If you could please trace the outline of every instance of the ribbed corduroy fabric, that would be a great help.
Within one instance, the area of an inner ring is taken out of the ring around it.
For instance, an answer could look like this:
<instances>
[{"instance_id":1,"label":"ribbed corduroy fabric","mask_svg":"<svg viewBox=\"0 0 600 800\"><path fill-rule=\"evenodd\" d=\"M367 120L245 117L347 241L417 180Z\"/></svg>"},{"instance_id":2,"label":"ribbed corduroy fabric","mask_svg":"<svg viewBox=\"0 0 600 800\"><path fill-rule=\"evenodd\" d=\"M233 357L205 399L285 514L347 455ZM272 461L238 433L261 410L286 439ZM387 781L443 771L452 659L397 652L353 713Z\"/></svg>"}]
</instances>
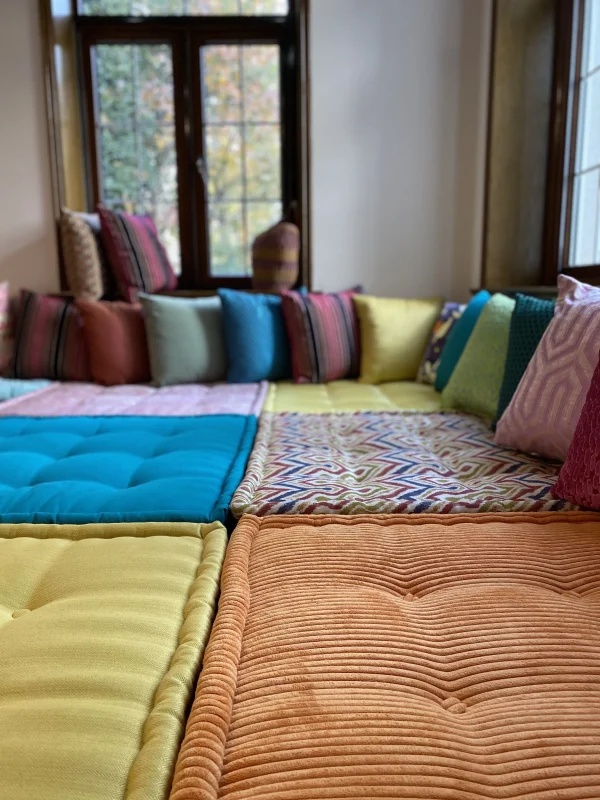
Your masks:
<instances>
[{"instance_id":1,"label":"ribbed corduroy fabric","mask_svg":"<svg viewBox=\"0 0 600 800\"><path fill-rule=\"evenodd\" d=\"M245 518L232 536L224 568L219 612L211 637L175 775L171 800L250 800L322 800L326 798L405 798L429 800L468 800L518 798L577 800L600 797L600 515L575 512L441 516Z\"/></svg>"}]
</instances>

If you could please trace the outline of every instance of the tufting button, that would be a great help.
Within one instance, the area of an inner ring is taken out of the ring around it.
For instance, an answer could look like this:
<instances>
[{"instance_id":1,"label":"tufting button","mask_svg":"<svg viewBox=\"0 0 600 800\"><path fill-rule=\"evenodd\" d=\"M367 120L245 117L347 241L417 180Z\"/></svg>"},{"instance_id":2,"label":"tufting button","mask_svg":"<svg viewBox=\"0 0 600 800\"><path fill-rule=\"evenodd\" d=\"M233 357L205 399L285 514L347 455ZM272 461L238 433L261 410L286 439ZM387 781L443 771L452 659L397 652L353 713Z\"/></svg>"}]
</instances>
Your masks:
<instances>
[{"instance_id":1,"label":"tufting button","mask_svg":"<svg viewBox=\"0 0 600 800\"><path fill-rule=\"evenodd\" d=\"M415 596L410 592L409 592L404 596L404 600L408 602L412 602L412 601L416 600Z\"/></svg>"},{"instance_id":2,"label":"tufting button","mask_svg":"<svg viewBox=\"0 0 600 800\"><path fill-rule=\"evenodd\" d=\"M30 612L30 609L23 608L25 609L18 609L12 612L12 619L16 619L25 615Z\"/></svg>"},{"instance_id":3,"label":"tufting button","mask_svg":"<svg viewBox=\"0 0 600 800\"><path fill-rule=\"evenodd\" d=\"M442 706L448 711L459 714L465 713L467 711L467 707L464 702L460 701L457 697L452 696L447 698L442 702Z\"/></svg>"}]
</instances>

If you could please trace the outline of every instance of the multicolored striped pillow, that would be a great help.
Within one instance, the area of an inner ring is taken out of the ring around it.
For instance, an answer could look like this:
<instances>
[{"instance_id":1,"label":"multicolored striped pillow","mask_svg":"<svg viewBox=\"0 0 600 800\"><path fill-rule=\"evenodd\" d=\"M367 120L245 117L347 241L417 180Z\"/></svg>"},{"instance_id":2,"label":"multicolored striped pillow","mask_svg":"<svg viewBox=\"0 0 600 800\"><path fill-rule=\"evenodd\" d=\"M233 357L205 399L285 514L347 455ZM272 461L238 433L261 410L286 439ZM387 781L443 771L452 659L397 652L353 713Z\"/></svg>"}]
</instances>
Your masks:
<instances>
[{"instance_id":1,"label":"multicolored striped pillow","mask_svg":"<svg viewBox=\"0 0 600 800\"><path fill-rule=\"evenodd\" d=\"M22 289L16 331L13 365L13 377L24 379L35 379L44 378L63 381L87 381L91 379L81 317L73 302L63 298L37 294Z\"/></svg>"},{"instance_id":2,"label":"multicolored striped pillow","mask_svg":"<svg viewBox=\"0 0 600 800\"><path fill-rule=\"evenodd\" d=\"M136 302L139 291L151 294L163 290L176 289L177 279L165 249L159 239L155 224L150 216L136 216L122 212L115 212L99 206L102 237L110 264L121 296L129 302Z\"/></svg>"},{"instance_id":3,"label":"multicolored striped pillow","mask_svg":"<svg viewBox=\"0 0 600 800\"><path fill-rule=\"evenodd\" d=\"M360 344L358 322L352 298L355 292L350 291L333 294L303 294L292 291L283 291L282 296L283 312L291 348L293 377L296 383L321 383L346 378L352 378L358 376L360 360Z\"/></svg>"},{"instance_id":4,"label":"multicolored striped pillow","mask_svg":"<svg viewBox=\"0 0 600 800\"><path fill-rule=\"evenodd\" d=\"M0 283L0 375L5 375L10 365L13 347L13 342L11 325L9 285L7 281Z\"/></svg>"}]
</instances>

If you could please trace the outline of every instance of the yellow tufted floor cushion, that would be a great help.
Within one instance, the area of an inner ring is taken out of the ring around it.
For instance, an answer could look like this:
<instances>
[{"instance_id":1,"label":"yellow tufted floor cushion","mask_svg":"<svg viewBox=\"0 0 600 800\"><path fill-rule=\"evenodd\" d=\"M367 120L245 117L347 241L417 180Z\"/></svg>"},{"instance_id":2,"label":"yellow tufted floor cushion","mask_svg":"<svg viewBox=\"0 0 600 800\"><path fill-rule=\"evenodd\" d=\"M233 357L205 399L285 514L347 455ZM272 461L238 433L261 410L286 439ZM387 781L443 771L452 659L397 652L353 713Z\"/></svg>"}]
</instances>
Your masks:
<instances>
[{"instance_id":1,"label":"yellow tufted floor cushion","mask_svg":"<svg viewBox=\"0 0 600 800\"><path fill-rule=\"evenodd\" d=\"M352 380L343 380L322 384L310 384L296 385L290 382L281 382L271 385L263 410L267 412L292 412L321 414L325 413L371 411L409 411L432 412L441 410L441 396L432 386L411 381L391 382L378 385L361 384Z\"/></svg>"},{"instance_id":2,"label":"yellow tufted floor cushion","mask_svg":"<svg viewBox=\"0 0 600 800\"><path fill-rule=\"evenodd\" d=\"M223 572L221 599L175 775L171 800L318 800L380 798L414 800L580 800L600 797L600 515L558 512L522 514L270 517L245 517L232 536Z\"/></svg>"},{"instance_id":3,"label":"yellow tufted floor cushion","mask_svg":"<svg viewBox=\"0 0 600 800\"><path fill-rule=\"evenodd\" d=\"M0 799L9 800L163 800L168 793L187 712L216 605L219 575L226 546L226 531L220 524L159 524L78 526L0 525Z\"/></svg>"}]
</instances>

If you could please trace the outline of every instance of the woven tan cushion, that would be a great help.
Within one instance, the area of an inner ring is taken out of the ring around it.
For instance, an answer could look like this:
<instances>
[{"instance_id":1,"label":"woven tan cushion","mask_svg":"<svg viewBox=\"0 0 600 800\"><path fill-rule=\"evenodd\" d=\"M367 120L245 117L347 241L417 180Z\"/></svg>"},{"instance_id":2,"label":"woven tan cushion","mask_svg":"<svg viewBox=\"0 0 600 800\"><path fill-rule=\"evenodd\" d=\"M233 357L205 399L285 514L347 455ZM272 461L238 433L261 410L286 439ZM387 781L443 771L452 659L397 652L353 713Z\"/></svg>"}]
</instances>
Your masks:
<instances>
[{"instance_id":1,"label":"woven tan cushion","mask_svg":"<svg viewBox=\"0 0 600 800\"><path fill-rule=\"evenodd\" d=\"M69 289L76 298L91 301L100 299L104 293L104 288L101 257L97 240L90 225L84 216L66 209L62 209L60 219L60 231L66 275Z\"/></svg>"}]
</instances>

